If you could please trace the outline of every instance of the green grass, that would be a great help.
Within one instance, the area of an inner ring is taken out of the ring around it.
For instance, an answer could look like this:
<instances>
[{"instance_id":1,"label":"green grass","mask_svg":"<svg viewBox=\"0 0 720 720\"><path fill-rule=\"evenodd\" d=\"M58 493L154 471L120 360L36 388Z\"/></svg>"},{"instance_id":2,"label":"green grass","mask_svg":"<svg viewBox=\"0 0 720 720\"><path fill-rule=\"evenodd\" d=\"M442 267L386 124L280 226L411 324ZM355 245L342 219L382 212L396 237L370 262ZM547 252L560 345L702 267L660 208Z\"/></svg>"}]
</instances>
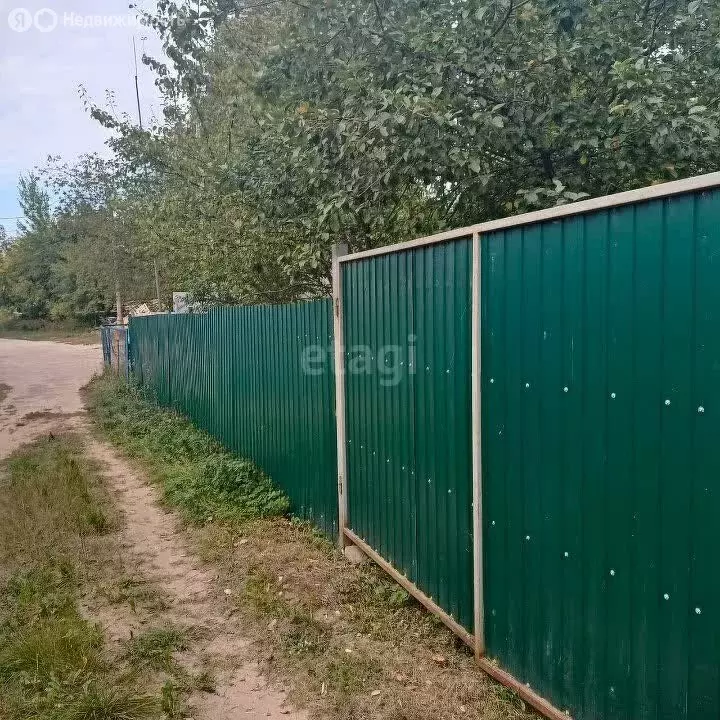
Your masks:
<instances>
[{"instance_id":1,"label":"green grass","mask_svg":"<svg viewBox=\"0 0 720 720\"><path fill-rule=\"evenodd\" d=\"M397 720L401 718L485 718L489 720L530 720L532 716L516 698L486 678L478 669L471 654L435 617L425 612L404 590L372 565L350 566L326 538L308 524L279 517L287 512L287 501L253 465L226 454L215 441L175 413L159 409L139 391L110 376L94 380L88 390L88 406L104 436L132 456L163 488L166 501L198 523L185 529L205 561L218 571L223 586L229 589L241 625L254 640L260 657L292 687L291 700L311 715L336 720ZM173 643L164 639L155 657L147 658L147 647L136 661L172 667L172 678L162 689L162 708L168 718L180 717L184 711L183 699L189 688L202 689L205 679L181 676L172 660ZM432 659L441 655L443 664Z\"/></svg>"},{"instance_id":2,"label":"green grass","mask_svg":"<svg viewBox=\"0 0 720 720\"><path fill-rule=\"evenodd\" d=\"M64 342L75 344L100 344L99 330L88 325L70 321L60 322L54 322L46 320L14 319L7 319L0 308L0 338L30 340L38 340Z\"/></svg>"},{"instance_id":3,"label":"green grass","mask_svg":"<svg viewBox=\"0 0 720 720\"><path fill-rule=\"evenodd\" d=\"M188 649L188 638L187 633L184 629L172 627L165 627L151 629L133 638L127 643L126 654L126 659L132 667L142 670L147 669L170 672L173 668L173 653Z\"/></svg>"},{"instance_id":4,"label":"green grass","mask_svg":"<svg viewBox=\"0 0 720 720\"><path fill-rule=\"evenodd\" d=\"M104 495L94 467L84 460L78 442L69 436L42 440L19 451L5 463L0 476L0 686L0 718L8 720L136 720L159 717L160 702L141 691L107 658L103 633L80 613L79 600L91 561L92 541L109 530Z\"/></svg>"},{"instance_id":5,"label":"green grass","mask_svg":"<svg viewBox=\"0 0 720 720\"><path fill-rule=\"evenodd\" d=\"M149 403L139 390L107 373L91 382L87 392L88 405L101 430L128 453L143 460L163 489L165 502L181 510L187 519L202 523L209 519L235 521L242 521L285 515L289 509L289 502L286 496L274 486L270 479L251 462L228 453L207 434L176 413L161 409Z\"/></svg>"}]
</instances>

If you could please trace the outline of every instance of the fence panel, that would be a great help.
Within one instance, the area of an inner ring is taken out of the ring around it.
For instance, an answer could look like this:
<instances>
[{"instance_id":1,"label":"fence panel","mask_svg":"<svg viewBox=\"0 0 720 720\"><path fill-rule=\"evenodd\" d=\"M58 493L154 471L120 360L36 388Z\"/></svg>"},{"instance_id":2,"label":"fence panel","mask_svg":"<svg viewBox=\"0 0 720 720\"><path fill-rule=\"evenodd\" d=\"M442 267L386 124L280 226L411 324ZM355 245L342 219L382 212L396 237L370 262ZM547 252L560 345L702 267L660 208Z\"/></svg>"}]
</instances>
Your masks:
<instances>
[{"instance_id":1,"label":"fence panel","mask_svg":"<svg viewBox=\"0 0 720 720\"><path fill-rule=\"evenodd\" d=\"M704 191L488 234L483 237L483 410L485 606L488 653L522 681L576 718L705 720L719 715L720 584L716 555L720 542L720 450L716 437L720 413L720 191Z\"/></svg>"},{"instance_id":2,"label":"fence panel","mask_svg":"<svg viewBox=\"0 0 720 720\"><path fill-rule=\"evenodd\" d=\"M471 329L471 243L469 239L342 264L342 279L344 314L348 527L468 631L472 632L473 611L470 353Z\"/></svg>"},{"instance_id":3,"label":"fence panel","mask_svg":"<svg viewBox=\"0 0 720 720\"><path fill-rule=\"evenodd\" d=\"M218 308L205 315L161 315L132 319L134 373L141 383L152 391L160 404L175 408L218 439L231 451L254 460L289 494L295 514L312 521L331 536L338 533L333 363L332 358L332 303L327 300L278 306Z\"/></svg>"}]
</instances>

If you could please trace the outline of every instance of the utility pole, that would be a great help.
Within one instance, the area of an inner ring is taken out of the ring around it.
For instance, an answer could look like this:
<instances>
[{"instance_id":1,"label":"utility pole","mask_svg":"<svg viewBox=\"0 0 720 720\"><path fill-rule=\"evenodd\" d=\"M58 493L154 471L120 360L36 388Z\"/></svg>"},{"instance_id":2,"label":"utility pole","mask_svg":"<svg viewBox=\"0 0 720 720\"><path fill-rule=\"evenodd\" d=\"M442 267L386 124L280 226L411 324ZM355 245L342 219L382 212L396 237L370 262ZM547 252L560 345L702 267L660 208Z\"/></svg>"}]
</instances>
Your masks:
<instances>
[{"instance_id":1,"label":"utility pole","mask_svg":"<svg viewBox=\"0 0 720 720\"><path fill-rule=\"evenodd\" d=\"M137 60L136 43L133 35L133 51L134 55L135 75L134 77L136 93L137 110L140 130L143 130L143 125L141 109L139 89L138 72L138 64Z\"/></svg>"},{"instance_id":2,"label":"utility pole","mask_svg":"<svg viewBox=\"0 0 720 720\"><path fill-rule=\"evenodd\" d=\"M135 37L133 35L133 48L135 73L134 80L135 84L137 108L139 127L142 132L143 129L143 124L140 99L139 87L137 54ZM160 303L160 290L158 268L157 263L157 259L153 257L153 265L156 295L156 299L159 306Z\"/></svg>"},{"instance_id":3,"label":"utility pole","mask_svg":"<svg viewBox=\"0 0 720 720\"><path fill-rule=\"evenodd\" d=\"M115 281L116 311L117 318L115 323L119 325L123 324L123 310L121 288L120 276L117 257L117 239L116 222L113 222L112 232L113 236L111 246L111 254L113 270ZM114 221L116 218L116 213L114 210L112 214Z\"/></svg>"}]
</instances>

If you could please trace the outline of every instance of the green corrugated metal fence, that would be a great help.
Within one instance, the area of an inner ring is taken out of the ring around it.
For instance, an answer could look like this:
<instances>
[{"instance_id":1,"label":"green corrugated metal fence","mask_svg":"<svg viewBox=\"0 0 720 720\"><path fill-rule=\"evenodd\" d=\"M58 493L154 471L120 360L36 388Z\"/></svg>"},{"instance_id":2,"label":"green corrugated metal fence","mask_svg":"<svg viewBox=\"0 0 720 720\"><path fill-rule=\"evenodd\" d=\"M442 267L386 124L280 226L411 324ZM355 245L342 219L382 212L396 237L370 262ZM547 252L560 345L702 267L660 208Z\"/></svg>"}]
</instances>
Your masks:
<instances>
[{"instance_id":1,"label":"green corrugated metal fence","mask_svg":"<svg viewBox=\"0 0 720 720\"><path fill-rule=\"evenodd\" d=\"M345 264L342 282L343 290L346 394L348 527L471 632L473 618L471 441L469 382L471 326L471 241L465 240Z\"/></svg>"},{"instance_id":2,"label":"green corrugated metal fence","mask_svg":"<svg viewBox=\"0 0 720 720\"><path fill-rule=\"evenodd\" d=\"M716 720L720 715L720 441L720 180L719 175L662 188L460 230L405 246L347 256L334 267L343 293L336 298L342 359L339 486L350 538L381 556L422 601L448 614L458 635L484 634L486 655L519 680L516 690L538 705L529 688L578 720ZM161 316L132 321L130 349L136 375L163 404L178 408L238 453L255 459L289 494L298 512L335 535L338 521L331 302L327 301L290 306L220 309L203 316ZM472 403L473 367L481 372L481 403ZM482 515L482 537L474 537L473 525Z\"/></svg>"},{"instance_id":3,"label":"green corrugated metal fence","mask_svg":"<svg viewBox=\"0 0 720 720\"><path fill-rule=\"evenodd\" d=\"M332 303L327 300L278 306L221 308L202 315L159 315L131 319L131 351L135 375L162 405L175 408L218 439L232 451L256 461L290 497L295 514L312 521L330 535L338 533L333 365L332 360Z\"/></svg>"},{"instance_id":4,"label":"green corrugated metal fence","mask_svg":"<svg viewBox=\"0 0 720 720\"><path fill-rule=\"evenodd\" d=\"M486 613L488 651L518 678L578 718L705 720L720 717L720 578L717 567L720 534L720 191L705 191L485 235L483 239L483 367Z\"/></svg>"}]
</instances>

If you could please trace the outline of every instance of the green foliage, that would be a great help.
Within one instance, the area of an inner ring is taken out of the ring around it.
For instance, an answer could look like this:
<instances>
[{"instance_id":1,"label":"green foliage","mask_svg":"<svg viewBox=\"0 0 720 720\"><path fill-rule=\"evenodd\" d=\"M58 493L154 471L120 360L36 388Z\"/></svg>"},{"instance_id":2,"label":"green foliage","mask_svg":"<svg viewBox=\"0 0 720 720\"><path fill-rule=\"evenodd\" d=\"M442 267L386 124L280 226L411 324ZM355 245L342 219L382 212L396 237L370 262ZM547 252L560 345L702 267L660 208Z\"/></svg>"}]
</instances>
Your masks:
<instances>
[{"instance_id":1,"label":"green foliage","mask_svg":"<svg viewBox=\"0 0 720 720\"><path fill-rule=\"evenodd\" d=\"M44 235L31 228L7 254L0 295L11 293L21 312L59 316L109 305L117 277L125 292L153 296L147 272L156 261L165 288L188 290L207 302L279 302L329 294L331 244L343 240L356 251L462 225L715 170L720 165L720 6L712 0L372 0L245 2L241 0L210 0L203 4L162 0L146 18L165 42L165 58L144 58L164 98L163 118L145 130L84 98L92 115L112 132L112 161L87 158L75 167L54 167L55 191L60 198L56 223L64 251L51 277L39 277L32 249ZM114 272L107 274L109 249L115 248ZM30 197L35 191L29 184L21 190Z\"/></svg>"},{"instance_id":2,"label":"green foliage","mask_svg":"<svg viewBox=\"0 0 720 720\"><path fill-rule=\"evenodd\" d=\"M107 375L92 382L89 393L89 406L102 430L132 453L152 463L154 475L162 484L166 501L182 510L188 519L201 522L209 518L242 521L251 519L284 515L289 511L289 502L286 496L274 486L269 478L249 461L232 456L208 435L177 414L153 406L139 390L111 376Z\"/></svg>"},{"instance_id":3,"label":"green foliage","mask_svg":"<svg viewBox=\"0 0 720 720\"><path fill-rule=\"evenodd\" d=\"M161 693L161 707L165 717L171 720L184 717L185 704L184 704L181 691L172 680L168 680L163 686Z\"/></svg>"},{"instance_id":4,"label":"green foliage","mask_svg":"<svg viewBox=\"0 0 720 720\"><path fill-rule=\"evenodd\" d=\"M209 299L251 302L327 293L331 243L346 240L355 251L437 230L713 170L718 168L718 98L720 94L720 7L709 0L555 0L495 1L357 0L257 3L212 0L198 14L194 4L163 1L148 19L165 40L168 64L146 57L166 98L165 121L143 133L95 106L94 116L116 132L115 151L133 168L144 167L153 186L132 208L159 255L166 258L174 281Z\"/></svg>"},{"instance_id":5,"label":"green foliage","mask_svg":"<svg viewBox=\"0 0 720 720\"><path fill-rule=\"evenodd\" d=\"M108 314L114 305L116 293L119 289L124 297L148 299L153 293L152 260L138 243L131 218L122 212L123 203L131 184L126 173L121 172L115 163L92 154L83 156L74 164L68 165L51 158L43 171L45 184L34 174L21 178L19 188L20 201L26 220L19 224L19 233L16 238L0 244L0 306L23 321L30 319L49 319L56 322L72 320L86 324L97 324L100 316ZM56 206L51 209L50 198L51 192Z\"/></svg>"}]
</instances>

